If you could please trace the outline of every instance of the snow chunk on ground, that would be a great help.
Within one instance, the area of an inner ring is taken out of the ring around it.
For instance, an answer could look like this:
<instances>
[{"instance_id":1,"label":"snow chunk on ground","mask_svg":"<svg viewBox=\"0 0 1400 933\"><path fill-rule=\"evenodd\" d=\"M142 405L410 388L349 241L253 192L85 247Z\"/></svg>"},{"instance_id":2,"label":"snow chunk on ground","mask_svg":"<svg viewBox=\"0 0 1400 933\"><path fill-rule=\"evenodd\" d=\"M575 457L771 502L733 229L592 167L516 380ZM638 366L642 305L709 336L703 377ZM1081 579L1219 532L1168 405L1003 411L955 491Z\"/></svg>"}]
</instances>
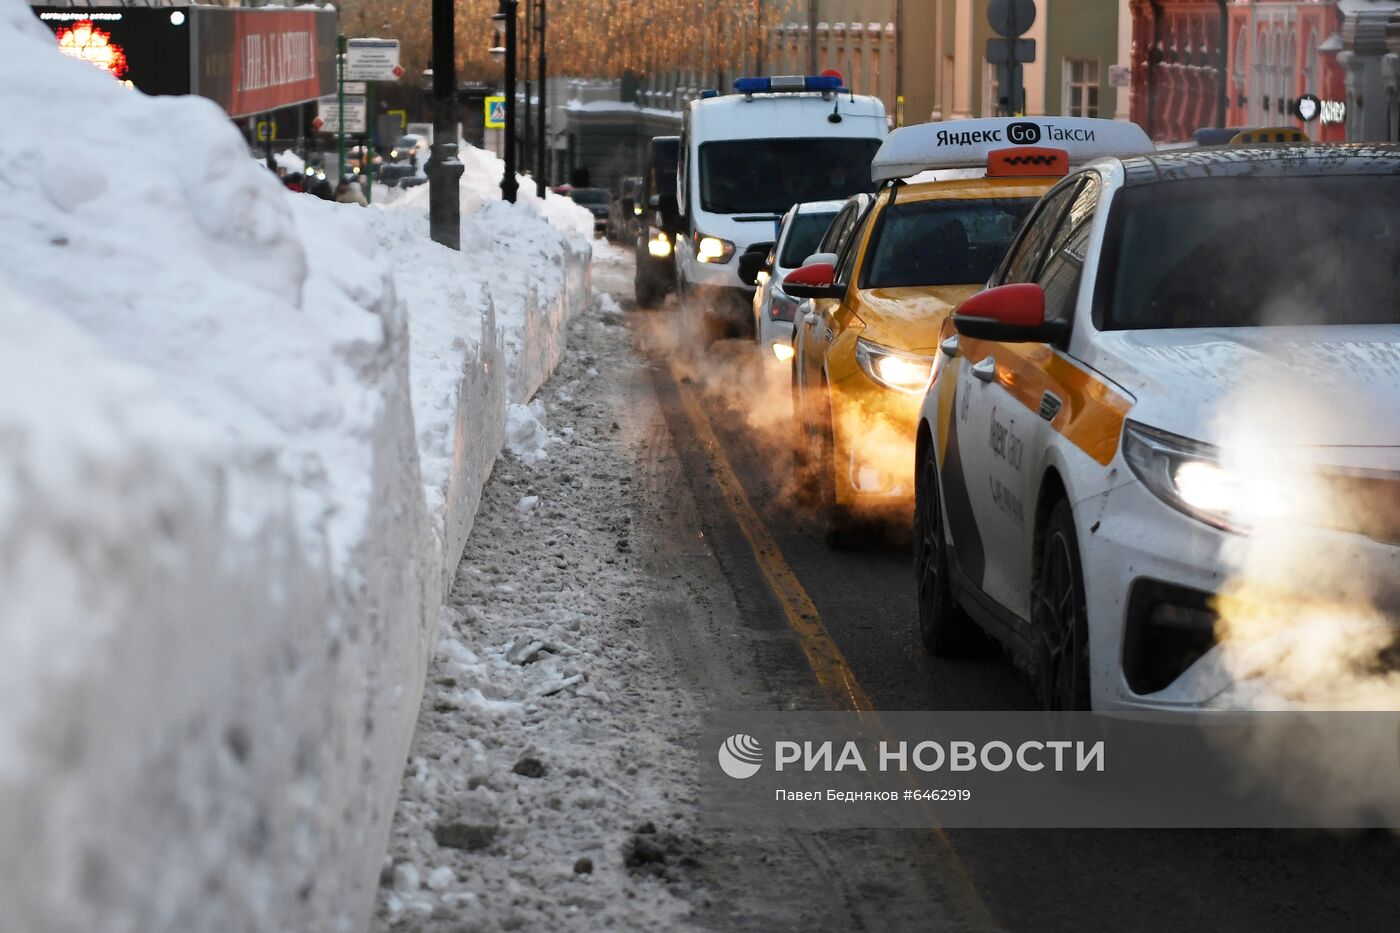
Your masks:
<instances>
[{"instance_id":1,"label":"snow chunk on ground","mask_svg":"<svg viewBox=\"0 0 1400 933\"><path fill-rule=\"evenodd\" d=\"M507 418L507 449L523 462L532 464L549 457L546 449L551 439L545 425L545 411L543 401L537 398L528 405L512 404L509 408Z\"/></svg>"}]
</instances>

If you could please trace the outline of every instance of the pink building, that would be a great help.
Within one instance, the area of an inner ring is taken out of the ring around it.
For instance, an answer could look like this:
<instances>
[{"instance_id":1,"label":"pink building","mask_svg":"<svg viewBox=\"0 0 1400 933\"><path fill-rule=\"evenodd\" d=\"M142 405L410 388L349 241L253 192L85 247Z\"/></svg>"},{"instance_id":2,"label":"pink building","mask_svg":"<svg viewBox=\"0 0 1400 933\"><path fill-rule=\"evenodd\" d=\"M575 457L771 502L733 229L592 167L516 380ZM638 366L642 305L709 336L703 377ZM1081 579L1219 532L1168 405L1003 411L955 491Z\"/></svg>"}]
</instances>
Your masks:
<instances>
[{"instance_id":1,"label":"pink building","mask_svg":"<svg viewBox=\"0 0 1400 933\"><path fill-rule=\"evenodd\" d=\"M1197 128L1215 126L1297 126L1320 141L1345 139L1346 96L1345 77L1336 55L1343 49L1338 0L1133 0L1132 117L1157 141L1185 141ZM1323 102L1316 119L1306 123L1293 114L1292 102L1309 93Z\"/></svg>"}]
</instances>

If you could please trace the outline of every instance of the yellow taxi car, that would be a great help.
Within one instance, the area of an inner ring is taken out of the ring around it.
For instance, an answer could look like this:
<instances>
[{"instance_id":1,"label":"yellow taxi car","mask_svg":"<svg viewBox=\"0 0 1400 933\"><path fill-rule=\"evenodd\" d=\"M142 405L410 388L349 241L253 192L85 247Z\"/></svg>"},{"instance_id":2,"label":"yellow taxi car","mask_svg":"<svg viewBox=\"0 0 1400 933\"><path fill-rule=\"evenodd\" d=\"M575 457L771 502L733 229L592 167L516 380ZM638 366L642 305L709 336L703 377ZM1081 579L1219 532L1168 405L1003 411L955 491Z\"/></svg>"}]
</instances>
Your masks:
<instances>
[{"instance_id":1,"label":"yellow taxi car","mask_svg":"<svg viewBox=\"0 0 1400 933\"><path fill-rule=\"evenodd\" d=\"M808 303L794 330L792 384L798 469L824 517L827 542L837 547L856 543L870 519L909 517L914 496L914 441L920 403L931 377L943 322L958 303L983 287L1036 202L1077 163L1109 155L1152 150L1151 142L1137 125L1106 120L1063 118L996 118L917 125L894 130L876 155L871 171L882 188L873 199L853 200L836 216L828 235L837 254L821 253L783 279L783 290Z\"/></svg>"}]
</instances>

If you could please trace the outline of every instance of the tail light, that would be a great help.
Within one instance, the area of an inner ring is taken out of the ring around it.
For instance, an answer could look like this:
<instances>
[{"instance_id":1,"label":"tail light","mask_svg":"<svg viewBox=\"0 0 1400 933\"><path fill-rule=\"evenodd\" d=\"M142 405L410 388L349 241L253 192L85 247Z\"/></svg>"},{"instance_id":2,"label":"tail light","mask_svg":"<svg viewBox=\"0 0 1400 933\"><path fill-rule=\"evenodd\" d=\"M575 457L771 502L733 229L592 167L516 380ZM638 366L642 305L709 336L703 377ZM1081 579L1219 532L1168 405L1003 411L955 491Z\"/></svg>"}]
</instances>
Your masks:
<instances>
[{"instance_id":1,"label":"tail light","mask_svg":"<svg viewBox=\"0 0 1400 933\"><path fill-rule=\"evenodd\" d=\"M795 320L796 311L800 302L774 288L770 294L770 317L774 320L791 322Z\"/></svg>"}]
</instances>

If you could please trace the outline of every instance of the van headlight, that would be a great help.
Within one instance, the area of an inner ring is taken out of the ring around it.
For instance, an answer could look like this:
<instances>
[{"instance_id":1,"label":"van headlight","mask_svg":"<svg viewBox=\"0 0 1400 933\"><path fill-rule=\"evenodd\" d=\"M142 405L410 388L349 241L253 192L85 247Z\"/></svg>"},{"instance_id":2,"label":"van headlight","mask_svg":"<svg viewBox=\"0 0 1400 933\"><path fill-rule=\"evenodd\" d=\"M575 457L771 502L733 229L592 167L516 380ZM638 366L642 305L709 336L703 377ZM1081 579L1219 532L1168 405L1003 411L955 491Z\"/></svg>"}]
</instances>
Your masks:
<instances>
[{"instance_id":1,"label":"van headlight","mask_svg":"<svg viewBox=\"0 0 1400 933\"><path fill-rule=\"evenodd\" d=\"M862 370L873 380L887 388L907 394L920 395L926 390L932 378L935 358L892 349L858 337L856 344L856 358Z\"/></svg>"},{"instance_id":2,"label":"van headlight","mask_svg":"<svg viewBox=\"0 0 1400 933\"><path fill-rule=\"evenodd\" d=\"M1227 464L1216 447L1130 421L1125 422L1123 437L1124 458L1138 479L1159 498L1180 511L1217 528L1237 533L1248 533L1259 524L1302 517L1305 512L1302 489L1279 478L1242 471Z\"/></svg>"},{"instance_id":3,"label":"van headlight","mask_svg":"<svg viewBox=\"0 0 1400 933\"><path fill-rule=\"evenodd\" d=\"M648 252L652 257L660 259L665 258L671 254L672 250L672 246L669 240L664 233L658 233L648 240Z\"/></svg>"},{"instance_id":4,"label":"van headlight","mask_svg":"<svg viewBox=\"0 0 1400 933\"><path fill-rule=\"evenodd\" d=\"M727 263L735 253L735 246L732 242L703 234L697 237L696 258L699 262L719 264Z\"/></svg>"}]
</instances>

